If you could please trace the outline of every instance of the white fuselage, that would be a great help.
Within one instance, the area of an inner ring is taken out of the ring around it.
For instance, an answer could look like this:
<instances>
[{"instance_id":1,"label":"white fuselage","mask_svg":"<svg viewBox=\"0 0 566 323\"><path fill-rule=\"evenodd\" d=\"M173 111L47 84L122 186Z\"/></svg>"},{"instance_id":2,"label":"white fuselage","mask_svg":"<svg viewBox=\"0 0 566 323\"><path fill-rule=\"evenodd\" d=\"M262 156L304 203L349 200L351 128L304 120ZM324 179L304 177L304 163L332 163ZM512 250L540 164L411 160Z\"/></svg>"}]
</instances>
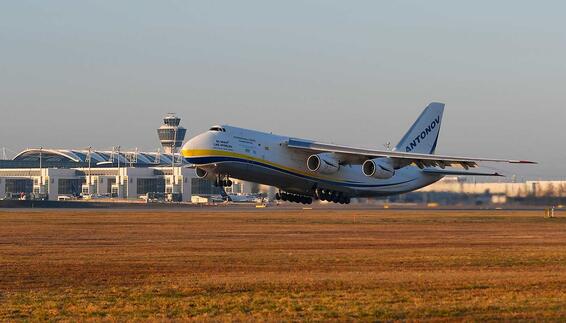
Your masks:
<instances>
[{"instance_id":1,"label":"white fuselage","mask_svg":"<svg viewBox=\"0 0 566 323\"><path fill-rule=\"evenodd\" d=\"M220 175L276 187L290 193L312 196L315 189L333 190L354 197L387 196L413 191L431 184L441 179L442 175L425 174L417 167L409 166L396 170L395 175L389 179L377 179L363 175L361 165L342 165L336 173L324 175L307 169L307 160L311 153L290 148L286 144L290 138L246 129L228 126L218 126L191 139L183 146L182 153L188 162L207 172L210 177Z\"/></svg>"}]
</instances>

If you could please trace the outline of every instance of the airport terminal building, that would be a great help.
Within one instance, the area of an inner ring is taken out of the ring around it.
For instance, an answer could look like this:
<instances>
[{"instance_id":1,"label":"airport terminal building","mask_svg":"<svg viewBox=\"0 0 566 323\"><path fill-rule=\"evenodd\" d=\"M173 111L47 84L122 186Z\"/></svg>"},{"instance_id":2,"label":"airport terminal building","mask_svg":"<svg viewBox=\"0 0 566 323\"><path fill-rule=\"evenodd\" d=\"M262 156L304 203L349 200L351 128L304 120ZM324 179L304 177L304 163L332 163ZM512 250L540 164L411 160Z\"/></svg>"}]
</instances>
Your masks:
<instances>
[{"instance_id":1,"label":"airport terminal building","mask_svg":"<svg viewBox=\"0 0 566 323\"><path fill-rule=\"evenodd\" d=\"M171 201L190 202L193 195L207 196L220 194L220 189L214 186L211 181L197 178L193 169L187 168L180 154L176 153L181 146L187 130L180 126L180 118L170 114L163 119L163 123L157 132L163 151L150 152L130 151L121 151L120 147L116 147L109 151L89 149L51 149L41 148L27 149L17 154L11 159L0 160L0 198L16 199L23 198L55 200L78 197L94 198L101 197L135 200L152 196Z\"/></svg>"},{"instance_id":2,"label":"airport terminal building","mask_svg":"<svg viewBox=\"0 0 566 323\"><path fill-rule=\"evenodd\" d=\"M51 149L40 148L24 150L11 160L0 160L0 197L10 197L29 193L31 198L55 200L67 197L84 196L96 196L129 199L139 199L149 193L163 194L176 201L190 201L193 193L204 194L216 194L214 186L208 181L196 178L193 169L184 167L177 154L174 160L173 154L161 153L106 151L95 151Z\"/></svg>"}]
</instances>

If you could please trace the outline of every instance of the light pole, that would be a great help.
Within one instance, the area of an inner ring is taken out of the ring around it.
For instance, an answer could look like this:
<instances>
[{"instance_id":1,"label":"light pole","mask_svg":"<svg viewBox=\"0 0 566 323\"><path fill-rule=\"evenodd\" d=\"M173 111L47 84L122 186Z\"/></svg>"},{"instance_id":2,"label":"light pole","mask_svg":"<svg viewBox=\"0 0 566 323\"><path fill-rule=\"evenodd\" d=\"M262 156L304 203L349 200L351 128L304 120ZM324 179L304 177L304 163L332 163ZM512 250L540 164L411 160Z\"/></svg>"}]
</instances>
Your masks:
<instances>
[{"instance_id":1,"label":"light pole","mask_svg":"<svg viewBox=\"0 0 566 323\"><path fill-rule=\"evenodd\" d=\"M40 147L39 160L39 168L40 172L39 181L39 194L42 194L43 192L43 179L42 162L42 153L43 147Z\"/></svg>"},{"instance_id":2,"label":"light pole","mask_svg":"<svg viewBox=\"0 0 566 323\"><path fill-rule=\"evenodd\" d=\"M121 180L120 163L120 146L117 146L117 159L118 177L118 197L120 198L122 194L121 195L122 190L121 185Z\"/></svg>"},{"instance_id":3,"label":"light pole","mask_svg":"<svg viewBox=\"0 0 566 323\"><path fill-rule=\"evenodd\" d=\"M39 162L40 174L42 170L42 151L43 147L40 147L39 152L40 150L39 155Z\"/></svg>"},{"instance_id":4,"label":"light pole","mask_svg":"<svg viewBox=\"0 0 566 323\"><path fill-rule=\"evenodd\" d=\"M91 165L91 159L92 147L89 147L88 150L88 188L88 193L91 194L92 194L91 189L92 184Z\"/></svg>"},{"instance_id":5,"label":"light pole","mask_svg":"<svg viewBox=\"0 0 566 323\"><path fill-rule=\"evenodd\" d=\"M118 146L116 147L117 151L117 162L118 172L120 169L120 148L122 147Z\"/></svg>"}]
</instances>

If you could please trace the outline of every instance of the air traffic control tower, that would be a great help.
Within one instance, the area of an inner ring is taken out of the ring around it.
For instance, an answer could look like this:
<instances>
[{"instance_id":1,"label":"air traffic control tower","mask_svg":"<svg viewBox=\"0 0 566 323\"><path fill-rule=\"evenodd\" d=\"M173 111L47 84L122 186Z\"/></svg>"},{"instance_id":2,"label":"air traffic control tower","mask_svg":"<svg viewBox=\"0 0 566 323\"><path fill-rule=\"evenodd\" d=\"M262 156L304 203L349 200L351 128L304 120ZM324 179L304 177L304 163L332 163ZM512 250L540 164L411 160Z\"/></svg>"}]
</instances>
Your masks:
<instances>
[{"instance_id":1,"label":"air traffic control tower","mask_svg":"<svg viewBox=\"0 0 566 323\"><path fill-rule=\"evenodd\" d=\"M174 114L170 113L163 118L164 122L162 126L157 130L160 141L164 149L164 152L168 154L172 154L178 151L181 147L185 138L186 133L186 129L180 126L181 119Z\"/></svg>"}]
</instances>

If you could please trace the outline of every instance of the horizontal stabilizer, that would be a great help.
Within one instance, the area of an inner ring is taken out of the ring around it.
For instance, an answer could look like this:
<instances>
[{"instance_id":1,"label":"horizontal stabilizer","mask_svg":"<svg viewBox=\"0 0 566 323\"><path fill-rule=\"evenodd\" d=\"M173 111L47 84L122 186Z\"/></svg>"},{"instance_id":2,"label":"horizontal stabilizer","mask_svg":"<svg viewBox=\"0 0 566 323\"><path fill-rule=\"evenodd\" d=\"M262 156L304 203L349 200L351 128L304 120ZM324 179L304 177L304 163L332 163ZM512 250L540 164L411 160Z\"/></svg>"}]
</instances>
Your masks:
<instances>
[{"instance_id":1,"label":"horizontal stabilizer","mask_svg":"<svg viewBox=\"0 0 566 323\"><path fill-rule=\"evenodd\" d=\"M439 175L450 176L481 176L502 177L506 177L496 172L492 173L484 172L479 172L463 171L453 170L431 169L424 169L423 172L429 174Z\"/></svg>"}]
</instances>

